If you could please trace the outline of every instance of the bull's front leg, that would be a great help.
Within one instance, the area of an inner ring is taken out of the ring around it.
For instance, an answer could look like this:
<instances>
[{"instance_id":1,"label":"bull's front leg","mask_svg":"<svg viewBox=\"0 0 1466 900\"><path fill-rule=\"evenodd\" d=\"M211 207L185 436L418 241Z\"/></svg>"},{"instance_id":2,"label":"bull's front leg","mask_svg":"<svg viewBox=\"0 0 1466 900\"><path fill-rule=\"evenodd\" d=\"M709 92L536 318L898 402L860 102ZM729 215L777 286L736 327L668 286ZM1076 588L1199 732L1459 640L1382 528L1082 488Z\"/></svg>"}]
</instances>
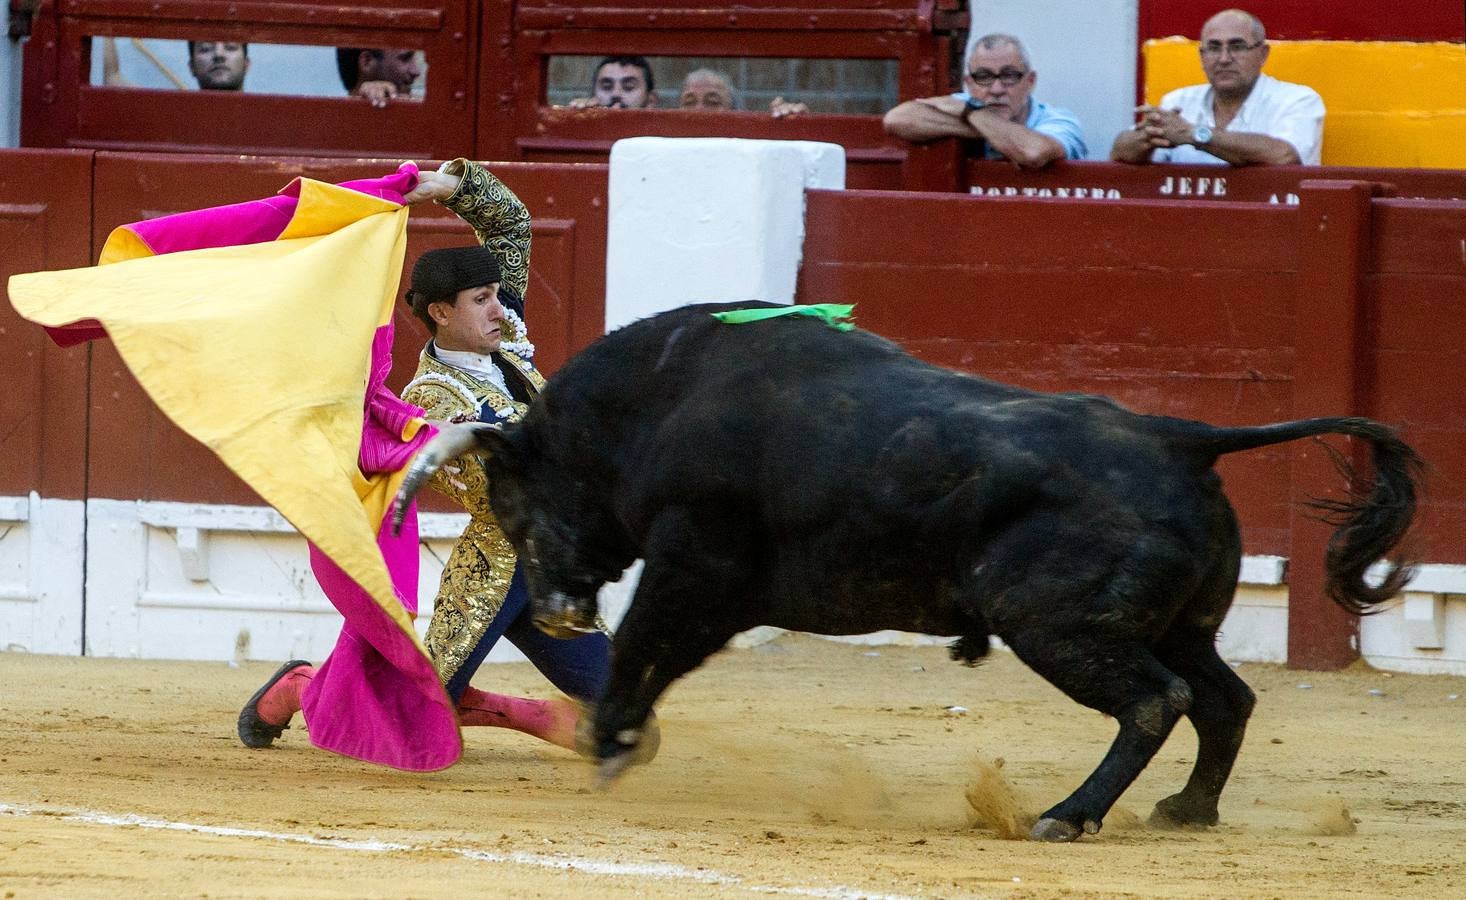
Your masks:
<instances>
[{"instance_id":1,"label":"bull's front leg","mask_svg":"<svg viewBox=\"0 0 1466 900\"><path fill-rule=\"evenodd\" d=\"M747 588L753 576L745 531L740 531L738 518L721 509L699 511L680 508L661 512L653 524L645 544L645 566L629 608L614 636L610 679L594 716L594 752L599 761L598 782L603 787L639 758L638 747L646 739L645 724L657 699L673 681L694 669L739 632L753 626L747 614Z\"/></svg>"}]
</instances>

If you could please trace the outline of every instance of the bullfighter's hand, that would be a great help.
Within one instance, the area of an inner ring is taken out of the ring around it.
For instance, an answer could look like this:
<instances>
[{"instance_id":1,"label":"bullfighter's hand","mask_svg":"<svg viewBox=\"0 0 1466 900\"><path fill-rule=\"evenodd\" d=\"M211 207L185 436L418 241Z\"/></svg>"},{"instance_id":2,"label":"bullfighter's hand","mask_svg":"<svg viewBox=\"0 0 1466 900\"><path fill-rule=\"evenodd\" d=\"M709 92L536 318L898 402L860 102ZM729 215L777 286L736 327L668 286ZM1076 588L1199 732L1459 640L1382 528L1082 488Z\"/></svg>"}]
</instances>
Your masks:
<instances>
[{"instance_id":1,"label":"bullfighter's hand","mask_svg":"<svg viewBox=\"0 0 1466 900\"><path fill-rule=\"evenodd\" d=\"M419 171L417 185L403 197L404 203L411 204L426 201L440 201L451 197L457 190L461 181L460 176L437 171Z\"/></svg>"},{"instance_id":2,"label":"bullfighter's hand","mask_svg":"<svg viewBox=\"0 0 1466 900\"><path fill-rule=\"evenodd\" d=\"M468 486L457 477L462 474L462 468L455 464L449 463L442 466L440 470L451 485L456 489L462 491L468 491Z\"/></svg>"},{"instance_id":3,"label":"bullfighter's hand","mask_svg":"<svg viewBox=\"0 0 1466 900\"><path fill-rule=\"evenodd\" d=\"M601 104L595 97L578 97L570 100L566 105L568 108L575 109L600 108Z\"/></svg>"}]
</instances>

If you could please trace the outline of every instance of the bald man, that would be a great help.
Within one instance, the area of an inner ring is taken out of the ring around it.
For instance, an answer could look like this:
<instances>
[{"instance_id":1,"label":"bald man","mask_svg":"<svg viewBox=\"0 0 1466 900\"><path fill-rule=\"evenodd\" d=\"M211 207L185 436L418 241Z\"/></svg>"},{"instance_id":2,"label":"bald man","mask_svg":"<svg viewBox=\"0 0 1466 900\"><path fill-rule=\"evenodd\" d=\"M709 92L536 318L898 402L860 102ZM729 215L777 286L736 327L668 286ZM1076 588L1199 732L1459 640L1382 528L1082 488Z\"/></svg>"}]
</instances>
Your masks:
<instances>
[{"instance_id":1,"label":"bald man","mask_svg":"<svg viewBox=\"0 0 1466 900\"><path fill-rule=\"evenodd\" d=\"M1139 119L1134 128L1120 133L1113 145L1110 159L1137 164L1156 162L1225 165L1319 165L1325 107L1317 92L1305 86L1281 81L1261 73L1270 51L1263 25L1255 15L1239 9L1228 9L1214 15L1202 28L1199 52L1208 83L1180 88L1165 95L1158 106L1138 106Z\"/></svg>"}]
</instances>

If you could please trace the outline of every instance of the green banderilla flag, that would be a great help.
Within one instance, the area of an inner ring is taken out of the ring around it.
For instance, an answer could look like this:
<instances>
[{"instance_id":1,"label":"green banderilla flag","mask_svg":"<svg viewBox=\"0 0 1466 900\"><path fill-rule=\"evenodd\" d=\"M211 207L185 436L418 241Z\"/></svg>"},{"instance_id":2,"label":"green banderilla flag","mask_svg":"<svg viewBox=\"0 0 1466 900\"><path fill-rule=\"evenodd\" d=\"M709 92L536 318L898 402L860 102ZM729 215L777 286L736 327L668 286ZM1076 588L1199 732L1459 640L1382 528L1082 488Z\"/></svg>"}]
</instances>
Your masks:
<instances>
[{"instance_id":1,"label":"green banderilla flag","mask_svg":"<svg viewBox=\"0 0 1466 900\"><path fill-rule=\"evenodd\" d=\"M822 319L827 325L837 330L846 331L852 330L855 326L848 320L851 316L854 306L849 304L814 304L812 305L794 305L776 308L741 309L711 314L714 318L726 324L741 324L784 316L802 316Z\"/></svg>"}]
</instances>

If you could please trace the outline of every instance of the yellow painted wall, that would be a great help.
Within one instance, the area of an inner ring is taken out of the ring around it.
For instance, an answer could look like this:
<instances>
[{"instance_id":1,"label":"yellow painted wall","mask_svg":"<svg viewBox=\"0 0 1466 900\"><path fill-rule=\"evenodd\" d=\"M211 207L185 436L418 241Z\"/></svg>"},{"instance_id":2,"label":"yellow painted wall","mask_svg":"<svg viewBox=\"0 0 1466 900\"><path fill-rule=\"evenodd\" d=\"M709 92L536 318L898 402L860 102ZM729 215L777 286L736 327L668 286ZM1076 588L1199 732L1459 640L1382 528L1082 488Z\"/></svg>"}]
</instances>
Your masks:
<instances>
[{"instance_id":1,"label":"yellow painted wall","mask_svg":"<svg viewBox=\"0 0 1466 900\"><path fill-rule=\"evenodd\" d=\"M1282 80L1305 84L1320 92L1327 109L1321 161L1327 165L1383 166L1466 169L1466 45L1445 43L1316 41L1270 42L1271 53L1263 72ZM1155 104L1170 89L1205 82L1195 41L1178 38L1147 41L1144 47L1146 69L1145 98Z\"/></svg>"}]
</instances>

